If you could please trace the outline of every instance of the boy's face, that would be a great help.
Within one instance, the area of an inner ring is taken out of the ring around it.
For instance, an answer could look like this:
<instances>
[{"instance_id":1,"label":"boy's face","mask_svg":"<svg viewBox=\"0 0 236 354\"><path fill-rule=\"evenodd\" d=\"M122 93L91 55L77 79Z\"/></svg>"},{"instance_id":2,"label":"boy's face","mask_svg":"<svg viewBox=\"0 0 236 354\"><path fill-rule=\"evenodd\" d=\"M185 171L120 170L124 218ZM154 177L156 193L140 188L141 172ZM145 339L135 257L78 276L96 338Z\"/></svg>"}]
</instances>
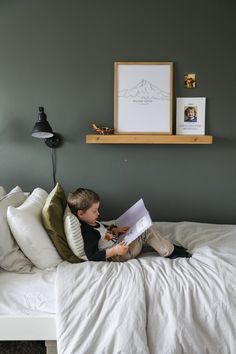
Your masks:
<instances>
[{"instance_id":1,"label":"boy's face","mask_svg":"<svg viewBox=\"0 0 236 354\"><path fill-rule=\"evenodd\" d=\"M98 211L100 204L99 202L95 202L97 203L93 203L91 207L85 211L79 210L77 212L78 217L80 220L92 225L95 224L97 219L99 215L99 211Z\"/></svg>"},{"instance_id":2,"label":"boy's face","mask_svg":"<svg viewBox=\"0 0 236 354\"><path fill-rule=\"evenodd\" d=\"M190 110L190 108L187 113L187 116L190 118L194 118L194 110Z\"/></svg>"}]
</instances>

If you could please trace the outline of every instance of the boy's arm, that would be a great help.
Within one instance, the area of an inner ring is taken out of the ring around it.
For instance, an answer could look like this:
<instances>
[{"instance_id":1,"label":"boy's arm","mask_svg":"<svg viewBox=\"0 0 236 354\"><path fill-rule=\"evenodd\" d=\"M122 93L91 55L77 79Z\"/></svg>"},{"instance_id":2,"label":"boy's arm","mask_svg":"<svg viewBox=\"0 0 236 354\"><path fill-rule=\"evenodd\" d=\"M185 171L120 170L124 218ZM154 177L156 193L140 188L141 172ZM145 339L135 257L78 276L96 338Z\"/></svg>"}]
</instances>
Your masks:
<instances>
[{"instance_id":1,"label":"boy's arm","mask_svg":"<svg viewBox=\"0 0 236 354\"><path fill-rule=\"evenodd\" d=\"M112 247L108 249L100 250L98 250L97 246L88 248L86 252L86 248L85 246L85 251L87 258L91 261L106 261L106 259L110 258L110 257L122 255L126 254L128 251L128 246L121 242L120 244L115 245Z\"/></svg>"},{"instance_id":2,"label":"boy's arm","mask_svg":"<svg viewBox=\"0 0 236 354\"><path fill-rule=\"evenodd\" d=\"M122 242L108 249L104 250L99 250L98 247L98 243L100 238L100 234L98 231L86 224L82 224L81 227L82 234L84 241L84 245L85 251L87 258L91 261L106 261L106 259L114 256L126 254L128 250L128 246L126 246L124 242Z\"/></svg>"},{"instance_id":3,"label":"boy's arm","mask_svg":"<svg viewBox=\"0 0 236 354\"><path fill-rule=\"evenodd\" d=\"M128 247L125 243L124 241L106 250L106 258L109 258L115 256L123 255L127 253L128 251Z\"/></svg>"},{"instance_id":4,"label":"boy's arm","mask_svg":"<svg viewBox=\"0 0 236 354\"><path fill-rule=\"evenodd\" d=\"M104 250L99 250L98 248L98 244L100 237L100 235L98 231L86 224L81 223L81 229L84 242L84 245L85 253L88 259L92 261L106 261L106 251Z\"/></svg>"}]
</instances>

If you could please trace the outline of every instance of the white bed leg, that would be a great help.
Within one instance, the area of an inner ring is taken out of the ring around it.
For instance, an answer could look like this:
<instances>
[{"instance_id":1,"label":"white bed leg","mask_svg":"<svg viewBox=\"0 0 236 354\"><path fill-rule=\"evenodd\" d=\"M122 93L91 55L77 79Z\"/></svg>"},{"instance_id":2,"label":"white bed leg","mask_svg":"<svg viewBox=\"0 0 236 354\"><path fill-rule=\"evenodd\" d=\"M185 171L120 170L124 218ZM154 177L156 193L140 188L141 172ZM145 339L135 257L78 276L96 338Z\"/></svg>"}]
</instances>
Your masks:
<instances>
[{"instance_id":1,"label":"white bed leg","mask_svg":"<svg viewBox=\"0 0 236 354\"><path fill-rule=\"evenodd\" d=\"M46 342L45 340L46 352L48 354L57 354L57 345L56 341L47 340Z\"/></svg>"}]
</instances>

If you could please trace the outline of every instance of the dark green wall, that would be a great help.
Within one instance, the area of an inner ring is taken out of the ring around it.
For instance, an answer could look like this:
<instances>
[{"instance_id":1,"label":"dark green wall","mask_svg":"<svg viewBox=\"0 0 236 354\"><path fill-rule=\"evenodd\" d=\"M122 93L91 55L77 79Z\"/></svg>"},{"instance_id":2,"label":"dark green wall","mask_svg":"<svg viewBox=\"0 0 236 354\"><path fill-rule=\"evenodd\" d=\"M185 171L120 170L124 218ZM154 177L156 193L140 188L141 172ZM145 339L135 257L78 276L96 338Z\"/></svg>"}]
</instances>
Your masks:
<instances>
[{"instance_id":1,"label":"dark green wall","mask_svg":"<svg viewBox=\"0 0 236 354\"><path fill-rule=\"evenodd\" d=\"M57 177L67 192L79 186L85 186L97 190L103 201L101 211L103 219L116 217L138 198L143 197L155 220L177 221L184 220L223 223L236 223L236 116L235 112L236 94L236 20L236 2L232 0L182 0L176 1L144 0L99 0L0 0L0 184L9 189L17 184L27 191L39 185L49 191L52 187L52 178L50 150L41 140L31 138L31 131L37 116L38 106L43 105L53 129L64 136L65 144L57 150ZM98 125L113 125L113 61L174 61L174 127L175 123L175 98L179 96L207 96L206 133L214 136L214 145L85 145L85 133L91 133L90 124L95 121ZM183 88L183 74L188 71L197 73L198 85L193 91Z\"/></svg>"}]
</instances>

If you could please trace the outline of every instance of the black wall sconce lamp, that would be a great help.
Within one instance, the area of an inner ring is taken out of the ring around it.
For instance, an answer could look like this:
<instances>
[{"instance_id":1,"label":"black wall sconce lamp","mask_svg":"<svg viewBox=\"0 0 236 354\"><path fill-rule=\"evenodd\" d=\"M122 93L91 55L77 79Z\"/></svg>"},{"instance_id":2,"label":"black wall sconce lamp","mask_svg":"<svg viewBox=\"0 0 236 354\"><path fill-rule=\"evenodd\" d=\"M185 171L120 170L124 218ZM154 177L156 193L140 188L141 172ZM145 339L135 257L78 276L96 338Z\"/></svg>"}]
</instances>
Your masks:
<instances>
[{"instance_id":1,"label":"black wall sconce lamp","mask_svg":"<svg viewBox=\"0 0 236 354\"><path fill-rule=\"evenodd\" d=\"M47 120L47 116L44 111L44 107L39 107L38 118L36 122L32 131L32 137L38 138L40 139L44 139L46 145L52 149L52 162L53 174L53 178L54 186L56 183L56 157L55 148L58 148L62 143L62 138L60 134L53 132L52 128Z\"/></svg>"},{"instance_id":2,"label":"black wall sconce lamp","mask_svg":"<svg viewBox=\"0 0 236 354\"><path fill-rule=\"evenodd\" d=\"M34 126L33 130L32 131L32 136L36 138L45 139L45 142L47 146L51 148L55 148L59 147L62 143L62 140L60 134L53 132L52 128L47 120L47 116L44 111L44 107L39 107L38 119Z\"/></svg>"}]
</instances>

